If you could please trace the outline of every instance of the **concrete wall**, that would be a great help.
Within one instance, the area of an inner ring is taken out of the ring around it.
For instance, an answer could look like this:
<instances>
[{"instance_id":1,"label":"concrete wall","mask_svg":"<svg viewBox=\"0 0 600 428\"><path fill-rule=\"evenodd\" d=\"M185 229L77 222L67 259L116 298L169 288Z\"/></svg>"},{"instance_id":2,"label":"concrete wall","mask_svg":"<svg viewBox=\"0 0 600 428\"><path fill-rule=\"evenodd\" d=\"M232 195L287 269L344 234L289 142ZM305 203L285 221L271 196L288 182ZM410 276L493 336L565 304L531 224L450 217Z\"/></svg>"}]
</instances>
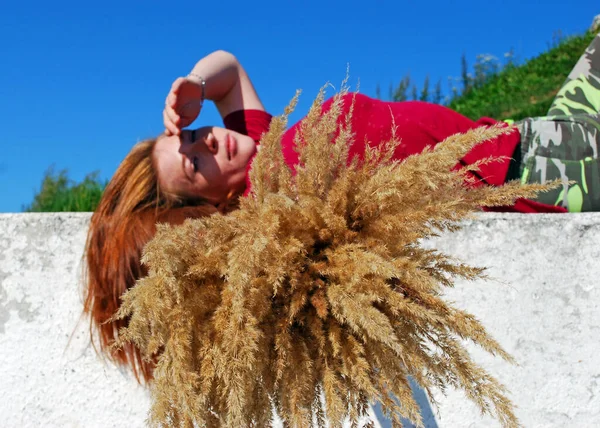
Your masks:
<instances>
[{"instance_id":1,"label":"concrete wall","mask_svg":"<svg viewBox=\"0 0 600 428\"><path fill-rule=\"evenodd\" d=\"M519 366L511 366L474 348L475 358L505 383L518 407L517 413L525 427L569 426L586 427L600 425L600 292L596 282L600 272L600 214L564 215L504 215L486 214L466 224L462 231L441 238L431 244L472 264L487 266L494 280L480 283L458 283L456 288L448 292L448 298L477 315L500 342L519 362ZM127 374L102 361L90 346L87 332L88 322L80 317L82 303L80 278L81 260L89 214L0 214L0 388L0 427L143 427L149 402L148 394ZM434 418L429 418L428 427L496 427L498 422L480 416L475 408L460 392L450 391L446 397L437 396L440 405ZM422 406L427 413L430 406L425 402ZM382 427L390 426L383 420L379 420Z\"/></svg>"},{"instance_id":2,"label":"concrete wall","mask_svg":"<svg viewBox=\"0 0 600 428\"><path fill-rule=\"evenodd\" d=\"M0 215L0 380L0 427L127 427L143 426L149 401L147 392L136 385L135 380L99 359L89 344L87 320L80 320L82 308L81 278L82 257L89 214L14 214Z\"/></svg>"}]
</instances>

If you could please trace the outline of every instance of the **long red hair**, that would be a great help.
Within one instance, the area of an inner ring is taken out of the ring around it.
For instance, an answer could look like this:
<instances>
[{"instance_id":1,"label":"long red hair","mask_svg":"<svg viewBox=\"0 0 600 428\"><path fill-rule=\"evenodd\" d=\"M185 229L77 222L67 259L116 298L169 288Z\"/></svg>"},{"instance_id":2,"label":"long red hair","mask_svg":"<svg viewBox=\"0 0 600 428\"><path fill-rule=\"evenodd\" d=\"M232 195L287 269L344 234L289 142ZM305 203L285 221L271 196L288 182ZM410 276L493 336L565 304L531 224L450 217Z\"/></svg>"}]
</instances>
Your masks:
<instances>
[{"instance_id":1,"label":"long red hair","mask_svg":"<svg viewBox=\"0 0 600 428\"><path fill-rule=\"evenodd\" d=\"M137 143L120 165L104 191L101 201L92 216L86 242L86 283L84 301L84 312L90 314L90 331L93 343L97 331L100 350L114 362L131 367L138 382L152 379L153 363L143 360L138 349L130 344L115 352L109 349L117 337L119 329L126 325L127 320L107 322L119 308L121 295L148 272L140 262L143 247L154 236L156 223L180 224L187 218L196 218L206 216L217 212L214 206L197 201L183 200L173 195L162 193L159 184L153 154L156 138Z\"/></svg>"}]
</instances>

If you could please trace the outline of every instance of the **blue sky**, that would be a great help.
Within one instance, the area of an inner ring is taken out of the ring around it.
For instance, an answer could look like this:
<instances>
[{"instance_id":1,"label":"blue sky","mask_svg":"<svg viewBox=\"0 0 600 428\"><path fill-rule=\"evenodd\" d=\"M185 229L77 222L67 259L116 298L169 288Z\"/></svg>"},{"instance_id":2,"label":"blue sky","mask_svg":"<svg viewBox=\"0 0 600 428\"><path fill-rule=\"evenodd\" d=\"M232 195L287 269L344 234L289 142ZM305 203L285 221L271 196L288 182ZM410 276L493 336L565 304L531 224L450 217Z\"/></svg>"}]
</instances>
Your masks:
<instances>
[{"instance_id":1,"label":"blue sky","mask_svg":"<svg viewBox=\"0 0 600 428\"><path fill-rule=\"evenodd\" d=\"M579 0L576 6L553 0L540 4L534 0L480 1L328 1L264 1L242 2L234 0L184 2L132 1L100 2L28 1L4 3L0 11L0 168L0 212L18 212L31 201L47 168L68 169L70 178L79 181L88 173L99 170L101 178L109 178L134 142L162 132L162 106L172 80L187 73L199 58L219 48L233 52L248 71L267 110L279 115L298 87L304 95L292 120L300 119L320 87L326 82L340 83L350 63L351 83L360 78L360 92L373 96L378 83L385 97L390 83L396 83L408 72L420 85L428 73L433 83L442 78L443 90L448 91L448 78L460 76L460 57L464 53L471 65L479 53L501 57L512 48L521 61L545 51L557 30L566 35L585 32L600 9L597 0ZM221 124L215 108L205 106L197 124Z\"/></svg>"}]
</instances>

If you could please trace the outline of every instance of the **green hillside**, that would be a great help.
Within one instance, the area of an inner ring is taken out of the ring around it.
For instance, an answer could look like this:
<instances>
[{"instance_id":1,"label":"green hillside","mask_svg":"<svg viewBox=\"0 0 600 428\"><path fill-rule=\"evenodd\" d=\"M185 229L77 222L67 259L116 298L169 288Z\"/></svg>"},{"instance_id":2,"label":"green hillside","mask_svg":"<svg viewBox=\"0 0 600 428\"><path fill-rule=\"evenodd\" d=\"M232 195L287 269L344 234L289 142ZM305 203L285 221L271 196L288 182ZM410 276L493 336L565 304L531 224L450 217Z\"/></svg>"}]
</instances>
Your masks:
<instances>
[{"instance_id":1,"label":"green hillside","mask_svg":"<svg viewBox=\"0 0 600 428\"><path fill-rule=\"evenodd\" d=\"M488 78L484 84L470 88L461 95L452 99L447 106L474 120L486 116L498 119L520 119L526 117L545 116L552 100L581 55L594 37L595 33L589 32L582 35L568 38L564 40L557 46L519 66L507 66L499 73Z\"/></svg>"}]
</instances>

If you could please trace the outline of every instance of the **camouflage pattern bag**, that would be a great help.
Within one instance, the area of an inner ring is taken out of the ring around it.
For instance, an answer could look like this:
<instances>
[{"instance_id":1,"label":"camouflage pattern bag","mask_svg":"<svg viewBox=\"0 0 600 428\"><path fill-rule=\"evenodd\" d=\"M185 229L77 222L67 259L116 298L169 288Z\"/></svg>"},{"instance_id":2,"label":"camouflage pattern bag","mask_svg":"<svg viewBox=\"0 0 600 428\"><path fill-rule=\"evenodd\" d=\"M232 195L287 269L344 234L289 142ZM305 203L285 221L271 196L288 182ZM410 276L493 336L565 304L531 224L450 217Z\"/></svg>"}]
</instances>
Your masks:
<instances>
[{"instance_id":1,"label":"camouflage pattern bag","mask_svg":"<svg viewBox=\"0 0 600 428\"><path fill-rule=\"evenodd\" d=\"M562 206L571 212L600 211L600 170L598 152L600 145L600 114L590 115L579 114L570 116L552 116L544 118L530 118L516 124L521 133L521 183L543 183L559 179L563 182L563 186L538 195L537 201L548 204Z\"/></svg>"},{"instance_id":2,"label":"camouflage pattern bag","mask_svg":"<svg viewBox=\"0 0 600 428\"><path fill-rule=\"evenodd\" d=\"M520 170L522 183L543 183L559 179L564 183L561 187L539 195L536 200L546 204L562 206L571 212L592 211L600 211L600 169L598 152L600 145L600 35L597 35L580 59L557 94L549 111L549 117L529 118L515 124L521 133L521 162Z\"/></svg>"}]
</instances>

